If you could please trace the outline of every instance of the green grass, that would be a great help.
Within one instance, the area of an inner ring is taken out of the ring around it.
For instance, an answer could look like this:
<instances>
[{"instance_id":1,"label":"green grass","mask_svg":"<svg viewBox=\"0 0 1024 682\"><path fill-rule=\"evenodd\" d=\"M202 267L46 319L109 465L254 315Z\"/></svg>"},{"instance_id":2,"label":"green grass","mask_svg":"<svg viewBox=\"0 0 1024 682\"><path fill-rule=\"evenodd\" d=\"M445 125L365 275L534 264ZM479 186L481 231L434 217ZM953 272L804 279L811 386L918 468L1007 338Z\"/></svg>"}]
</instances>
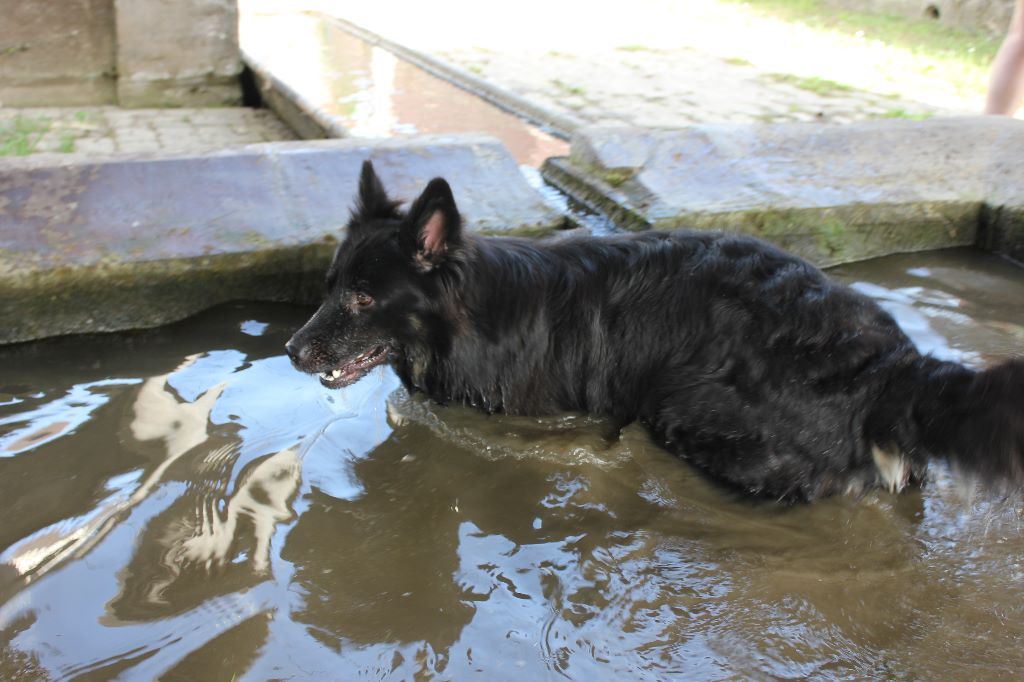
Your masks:
<instances>
[{"instance_id":1,"label":"green grass","mask_svg":"<svg viewBox=\"0 0 1024 682\"><path fill-rule=\"evenodd\" d=\"M550 81L556 88L564 93L571 95L581 96L585 95L585 89L581 87L568 84L558 79L554 79Z\"/></svg>"},{"instance_id":2,"label":"green grass","mask_svg":"<svg viewBox=\"0 0 1024 682\"><path fill-rule=\"evenodd\" d=\"M949 28L931 19L915 19L888 13L870 13L841 10L823 0L730 0L764 16L770 16L790 22L799 22L814 28L832 30L854 36L861 32L864 39L875 40L935 58L955 58L987 69L1002 40L988 35Z\"/></svg>"},{"instance_id":3,"label":"green grass","mask_svg":"<svg viewBox=\"0 0 1024 682\"><path fill-rule=\"evenodd\" d=\"M736 66L752 66L751 62L745 59L737 57L729 57L722 59L725 63Z\"/></svg>"},{"instance_id":4,"label":"green grass","mask_svg":"<svg viewBox=\"0 0 1024 682\"><path fill-rule=\"evenodd\" d=\"M830 31L868 41L878 41L888 46L904 50L911 54L921 73L941 76L953 85L961 94L972 94L984 89L991 63L1002 39L985 34L954 29L925 18L915 19L888 13L871 13L842 10L824 0L727 0L742 5L760 16L775 18L790 23L799 23L814 29Z\"/></svg>"},{"instance_id":5,"label":"green grass","mask_svg":"<svg viewBox=\"0 0 1024 682\"><path fill-rule=\"evenodd\" d=\"M932 117L934 115L929 112L914 112L901 108L891 108L881 115L882 118L894 118L914 120L924 120Z\"/></svg>"},{"instance_id":6,"label":"green grass","mask_svg":"<svg viewBox=\"0 0 1024 682\"><path fill-rule=\"evenodd\" d=\"M75 137L73 133L68 132L61 135L59 144L56 150L61 153L73 153L75 150Z\"/></svg>"},{"instance_id":7,"label":"green grass","mask_svg":"<svg viewBox=\"0 0 1024 682\"><path fill-rule=\"evenodd\" d=\"M36 119L18 115L11 121L4 123L0 123L0 156L25 156L33 153L44 134L49 131L51 124L49 120L40 118Z\"/></svg>"},{"instance_id":8,"label":"green grass","mask_svg":"<svg viewBox=\"0 0 1024 682\"><path fill-rule=\"evenodd\" d=\"M801 77L790 74L774 73L769 73L764 76L776 82L789 84L794 86L817 94L821 96L832 96L849 92L853 90L851 86L828 79L816 77Z\"/></svg>"},{"instance_id":9,"label":"green grass","mask_svg":"<svg viewBox=\"0 0 1024 682\"><path fill-rule=\"evenodd\" d=\"M638 44L629 44L618 46L615 49L619 51L632 52L650 52L654 53L663 52L662 50Z\"/></svg>"},{"instance_id":10,"label":"green grass","mask_svg":"<svg viewBox=\"0 0 1024 682\"><path fill-rule=\"evenodd\" d=\"M93 124L98 122L99 117L96 112L88 111L76 111L73 117L75 122L81 124Z\"/></svg>"}]
</instances>

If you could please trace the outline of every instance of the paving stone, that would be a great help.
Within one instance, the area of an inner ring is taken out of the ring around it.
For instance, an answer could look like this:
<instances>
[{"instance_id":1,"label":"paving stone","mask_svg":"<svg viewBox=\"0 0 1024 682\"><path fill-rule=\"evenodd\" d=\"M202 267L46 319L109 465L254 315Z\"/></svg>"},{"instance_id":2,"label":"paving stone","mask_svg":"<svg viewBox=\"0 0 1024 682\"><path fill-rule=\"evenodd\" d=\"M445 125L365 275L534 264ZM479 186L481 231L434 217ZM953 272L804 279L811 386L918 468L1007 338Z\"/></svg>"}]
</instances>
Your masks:
<instances>
[{"instance_id":1,"label":"paving stone","mask_svg":"<svg viewBox=\"0 0 1024 682\"><path fill-rule=\"evenodd\" d=\"M66 153L70 147L73 155L124 153L156 153L173 154L183 152L215 151L231 146L295 139L295 135L271 112L241 107L218 109L212 117L205 109L159 109L125 110L114 107L82 107L70 108L35 107L31 108L0 108L0 128L9 127L18 119L37 123L46 130L39 143L35 145L35 152L52 153ZM201 126L192 123L195 118L206 122Z\"/></svg>"},{"instance_id":2,"label":"paving stone","mask_svg":"<svg viewBox=\"0 0 1024 682\"><path fill-rule=\"evenodd\" d=\"M109 138L90 138L75 141L74 152L85 155L106 155L113 154L119 151L117 146L113 139Z\"/></svg>"}]
</instances>

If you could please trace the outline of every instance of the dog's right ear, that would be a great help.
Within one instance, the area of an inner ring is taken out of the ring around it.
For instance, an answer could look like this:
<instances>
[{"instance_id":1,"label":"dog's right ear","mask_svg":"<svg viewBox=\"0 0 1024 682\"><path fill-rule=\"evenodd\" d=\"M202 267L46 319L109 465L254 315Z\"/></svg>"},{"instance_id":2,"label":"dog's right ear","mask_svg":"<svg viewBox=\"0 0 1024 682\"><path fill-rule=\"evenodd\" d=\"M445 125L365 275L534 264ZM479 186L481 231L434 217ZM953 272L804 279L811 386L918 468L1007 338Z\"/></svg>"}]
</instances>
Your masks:
<instances>
[{"instance_id":1,"label":"dog's right ear","mask_svg":"<svg viewBox=\"0 0 1024 682\"><path fill-rule=\"evenodd\" d=\"M399 217L398 208L401 202L390 199L374 169L371 161L367 159L363 162L359 182L358 194L355 209L353 210L351 224L353 226L381 219L395 219Z\"/></svg>"}]
</instances>

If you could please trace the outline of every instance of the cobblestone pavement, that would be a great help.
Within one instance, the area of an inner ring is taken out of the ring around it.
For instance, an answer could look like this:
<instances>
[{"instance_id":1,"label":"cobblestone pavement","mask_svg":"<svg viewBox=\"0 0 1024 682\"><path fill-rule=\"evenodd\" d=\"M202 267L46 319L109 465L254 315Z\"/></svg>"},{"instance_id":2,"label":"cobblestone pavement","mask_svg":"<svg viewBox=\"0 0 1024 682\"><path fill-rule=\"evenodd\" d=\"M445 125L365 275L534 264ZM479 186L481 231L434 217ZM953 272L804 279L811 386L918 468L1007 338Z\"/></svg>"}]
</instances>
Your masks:
<instances>
[{"instance_id":1,"label":"cobblestone pavement","mask_svg":"<svg viewBox=\"0 0 1024 682\"><path fill-rule=\"evenodd\" d=\"M666 127L709 122L736 122L826 121L840 123L875 117L922 117L945 111L941 108L892 96L858 90L835 82L761 72L750 64L729 64L712 55L688 49L661 50L629 48L583 57L558 53L539 55L507 53L497 57L472 49L443 53L443 58L523 96L545 108L585 124L660 126Z\"/></svg>"},{"instance_id":2,"label":"cobblestone pavement","mask_svg":"<svg viewBox=\"0 0 1024 682\"><path fill-rule=\"evenodd\" d=\"M598 4L525 0L502 6L470 0L435 0L429 3L404 3L397 1L311 0L283 3L276 0L240 0L242 12L319 11L337 16L403 45L441 59L577 122L669 126L694 123L811 120L839 123L878 117L908 118L979 112L986 76L977 69L954 85L947 76L954 65L861 35L842 34L766 17L741 4L718 0L635 0L612 7Z\"/></svg>"},{"instance_id":3,"label":"cobblestone pavement","mask_svg":"<svg viewBox=\"0 0 1024 682\"><path fill-rule=\"evenodd\" d=\"M114 107L78 107L74 108L0 108L0 157L44 153L94 155L125 154L177 154L202 153L234 146L271 141L295 139L295 135L270 111L245 108L157 109L121 109Z\"/></svg>"}]
</instances>

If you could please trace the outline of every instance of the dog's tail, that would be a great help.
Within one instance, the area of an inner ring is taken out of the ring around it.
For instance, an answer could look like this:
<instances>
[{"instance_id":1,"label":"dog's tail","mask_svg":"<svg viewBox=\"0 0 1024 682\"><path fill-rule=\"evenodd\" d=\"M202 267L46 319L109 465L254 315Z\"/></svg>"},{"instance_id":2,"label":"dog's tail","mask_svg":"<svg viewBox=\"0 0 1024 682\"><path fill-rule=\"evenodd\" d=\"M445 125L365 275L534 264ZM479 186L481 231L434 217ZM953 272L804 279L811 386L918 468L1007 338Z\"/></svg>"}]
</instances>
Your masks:
<instances>
[{"instance_id":1,"label":"dog's tail","mask_svg":"<svg viewBox=\"0 0 1024 682\"><path fill-rule=\"evenodd\" d=\"M869 437L874 443L874 458L883 484L893 489L901 488L912 471L921 472L929 458L945 459L957 470L1000 492L1010 492L1024 488L1024 359L1011 360L981 371L975 371L958 364L920 356L898 374L886 389L869 423ZM872 428L884 424L884 429Z\"/></svg>"}]
</instances>

